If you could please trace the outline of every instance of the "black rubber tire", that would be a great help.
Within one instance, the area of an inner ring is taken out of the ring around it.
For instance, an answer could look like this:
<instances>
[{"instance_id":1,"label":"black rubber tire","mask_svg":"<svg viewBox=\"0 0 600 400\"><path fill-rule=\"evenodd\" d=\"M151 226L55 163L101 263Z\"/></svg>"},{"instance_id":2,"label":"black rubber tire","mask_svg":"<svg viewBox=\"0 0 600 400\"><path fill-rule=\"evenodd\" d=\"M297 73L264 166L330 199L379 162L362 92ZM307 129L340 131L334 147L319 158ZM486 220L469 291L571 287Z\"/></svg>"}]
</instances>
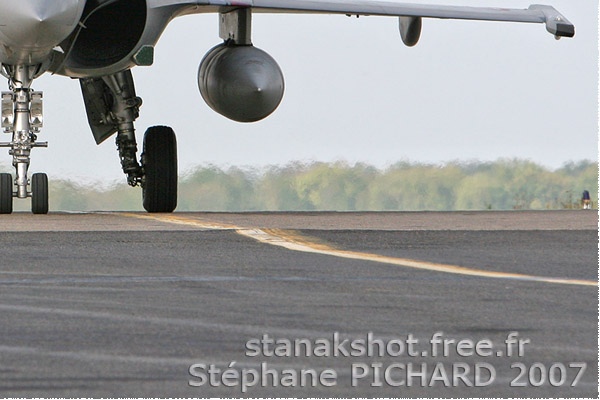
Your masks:
<instances>
[{"instance_id":1,"label":"black rubber tire","mask_svg":"<svg viewBox=\"0 0 600 400\"><path fill-rule=\"evenodd\" d=\"M0 214L11 214L13 210L13 179L11 174L7 173L0 173Z\"/></svg>"},{"instance_id":2,"label":"black rubber tire","mask_svg":"<svg viewBox=\"0 0 600 400\"><path fill-rule=\"evenodd\" d=\"M177 205L177 185L178 181L177 162L177 146L175 133L170 127L162 126L149 127L149 129L145 132L142 159L142 165L144 169L144 178L142 188L143 206L146 211L152 213L169 213L174 211Z\"/></svg>"},{"instance_id":3,"label":"black rubber tire","mask_svg":"<svg viewBox=\"0 0 600 400\"><path fill-rule=\"evenodd\" d=\"M47 214L49 210L48 189L48 176L44 173L37 173L32 175L31 181L32 197L31 209L33 214Z\"/></svg>"}]
</instances>

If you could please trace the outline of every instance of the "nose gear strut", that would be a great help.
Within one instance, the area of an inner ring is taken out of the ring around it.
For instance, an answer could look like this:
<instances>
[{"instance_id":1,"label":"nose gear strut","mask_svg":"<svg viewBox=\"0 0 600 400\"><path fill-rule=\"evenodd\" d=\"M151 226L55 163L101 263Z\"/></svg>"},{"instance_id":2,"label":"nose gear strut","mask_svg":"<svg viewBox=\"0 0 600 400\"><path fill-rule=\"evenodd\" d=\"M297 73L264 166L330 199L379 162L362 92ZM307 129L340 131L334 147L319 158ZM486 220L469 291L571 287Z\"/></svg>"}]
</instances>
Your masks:
<instances>
[{"instance_id":1,"label":"nose gear strut","mask_svg":"<svg viewBox=\"0 0 600 400\"><path fill-rule=\"evenodd\" d=\"M21 199L32 198L32 212L36 214L46 214L48 210L48 187L46 174L33 174L31 184L31 191L28 176L31 151L34 147L47 147L47 142L37 142L37 134L43 126L42 92L33 91L30 86L36 76L40 70L40 66L20 65L16 66L3 66L2 74L8 78L10 91L2 91L2 102L1 125L5 133L12 133L12 142L0 142L0 147L10 148L9 153L13 158L13 165L16 171L16 178L11 186L7 184L9 174L2 174L2 185L0 185L0 214L12 213L12 199L17 198Z\"/></svg>"},{"instance_id":2,"label":"nose gear strut","mask_svg":"<svg viewBox=\"0 0 600 400\"><path fill-rule=\"evenodd\" d=\"M177 154L175 134L172 129L162 126L148 128L144 138L144 146L141 162L137 161L137 147L134 124L143 100L136 96L131 71L127 70L115 74L94 78L86 78L80 80L89 121L95 140L99 144L115 133L117 147L123 171L127 176L128 185L142 187L143 207L149 212L173 212L177 203ZM48 214L48 179L45 173L34 173L29 181L28 174L31 157L31 150L35 147L47 147L47 142L37 142L37 135L43 125L42 93L31 90L31 84L43 71L43 65L20 65L14 66L2 65L0 73L9 79L9 91L1 92L1 106L0 125L6 133L12 133L12 142L0 142L0 147L8 147L17 174L14 182L10 173L0 173L0 214L8 214L13 212L13 198L32 198L31 209L34 214Z\"/></svg>"}]
</instances>

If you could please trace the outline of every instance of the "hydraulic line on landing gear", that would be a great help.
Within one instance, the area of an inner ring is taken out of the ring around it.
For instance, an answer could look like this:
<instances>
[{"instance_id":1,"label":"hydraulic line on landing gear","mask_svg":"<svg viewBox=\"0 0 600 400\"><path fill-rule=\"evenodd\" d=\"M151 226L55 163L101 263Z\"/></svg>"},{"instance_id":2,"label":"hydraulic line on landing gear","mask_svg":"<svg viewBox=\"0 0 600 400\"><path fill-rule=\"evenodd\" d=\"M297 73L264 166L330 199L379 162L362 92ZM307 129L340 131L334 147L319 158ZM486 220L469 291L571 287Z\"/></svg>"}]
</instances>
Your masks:
<instances>
[{"instance_id":1,"label":"hydraulic line on landing gear","mask_svg":"<svg viewBox=\"0 0 600 400\"><path fill-rule=\"evenodd\" d=\"M127 180L129 185L135 187L142 183L144 174L142 166L137 162L137 145L135 134L134 121L139 115L139 109L142 103L141 98L136 96L130 71L126 71L101 78L110 89L113 99L113 105L107 117L116 126L117 130L116 146L118 150L123 172L127 175Z\"/></svg>"},{"instance_id":2,"label":"hydraulic line on landing gear","mask_svg":"<svg viewBox=\"0 0 600 400\"><path fill-rule=\"evenodd\" d=\"M136 158L137 152L137 143L135 139L135 134L133 129L129 130L123 130L119 129L116 140L117 151L118 150L123 172L127 175L127 181L130 186L135 187L141 184L143 179L143 170Z\"/></svg>"}]
</instances>

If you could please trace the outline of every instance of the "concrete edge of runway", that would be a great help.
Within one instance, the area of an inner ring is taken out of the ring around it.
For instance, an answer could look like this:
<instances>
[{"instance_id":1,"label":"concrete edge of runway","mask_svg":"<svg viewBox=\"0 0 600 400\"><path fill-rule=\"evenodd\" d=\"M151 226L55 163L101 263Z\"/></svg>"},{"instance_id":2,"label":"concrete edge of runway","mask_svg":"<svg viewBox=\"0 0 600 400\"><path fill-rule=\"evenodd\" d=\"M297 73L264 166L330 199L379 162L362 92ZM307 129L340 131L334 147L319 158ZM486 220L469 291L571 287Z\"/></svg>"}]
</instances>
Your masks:
<instances>
[{"instance_id":1,"label":"concrete edge of runway","mask_svg":"<svg viewBox=\"0 0 600 400\"><path fill-rule=\"evenodd\" d=\"M488 211L418 212L246 212L236 213L214 212L193 212L165 214L148 214L141 212L53 212L47 215L35 215L28 213L15 213L8 215L0 215L0 231L8 232L73 231L161 231L211 229L237 229L241 228L278 229L349 230L380 230L384 231L449 230L487 231L520 230L528 231L543 230L598 230L598 215L597 211L572 210L558 211ZM201 222L204 226L171 223L169 219L176 220L180 217ZM144 218L151 215L162 215L162 219Z\"/></svg>"}]
</instances>

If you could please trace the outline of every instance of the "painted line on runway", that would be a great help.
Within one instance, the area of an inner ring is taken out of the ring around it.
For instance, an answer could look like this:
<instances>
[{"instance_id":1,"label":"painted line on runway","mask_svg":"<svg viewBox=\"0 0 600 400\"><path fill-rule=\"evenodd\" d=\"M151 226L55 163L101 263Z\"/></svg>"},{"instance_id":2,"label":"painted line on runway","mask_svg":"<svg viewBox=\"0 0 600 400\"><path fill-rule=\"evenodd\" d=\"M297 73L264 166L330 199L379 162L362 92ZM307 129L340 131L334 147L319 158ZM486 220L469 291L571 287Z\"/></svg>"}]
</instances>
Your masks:
<instances>
[{"instance_id":1,"label":"painted line on runway","mask_svg":"<svg viewBox=\"0 0 600 400\"><path fill-rule=\"evenodd\" d=\"M274 229L256 230L243 229L237 230L239 234L253 238L261 242L279 246L293 250L334 256L343 258L375 262L417 269L456 274L491 278L514 279L519 280L578 285L595 286L599 285L596 281L543 277L523 274L499 272L463 267L454 265L437 263L382 255L337 249L331 246L313 241L306 237L290 231Z\"/></svg>"},{"instance_id":2,"label":"painted line on runway","mask_svg":"<svg viewBox=\"0 0 600 400\"><path fill-rule=\"evenodd\" d=\"M423 270L487 278L503 279L573 285L590 286L598 286L598 282L591 280L546 277L515 273L499 272L439 263L353 251L337 249L330 245L322 243L316 240L289 230L277 229L256 229L205 221L168 214L145 214L123 213L121 215L134 218L154 220L161 222L191 226L202 229L231 230L241 235L263 243L296 251L333 256L341 258L374 262Z\"/></svg>"},{"instance_id":3,"label":"painted line on runway","mask_svg":"<svg viewBox=\"0 0 600 400\"><path fill-rule=\"evenodd\" d=\"M215 223L182 217L175 214L148 214L126 213L116 213L113 215L119 215L123 216L156 221L165 223L191 226L202 229L211 230L235 230L240 229L240 227L233 225L222 223Z\"/></svg>"}]
</instances>

